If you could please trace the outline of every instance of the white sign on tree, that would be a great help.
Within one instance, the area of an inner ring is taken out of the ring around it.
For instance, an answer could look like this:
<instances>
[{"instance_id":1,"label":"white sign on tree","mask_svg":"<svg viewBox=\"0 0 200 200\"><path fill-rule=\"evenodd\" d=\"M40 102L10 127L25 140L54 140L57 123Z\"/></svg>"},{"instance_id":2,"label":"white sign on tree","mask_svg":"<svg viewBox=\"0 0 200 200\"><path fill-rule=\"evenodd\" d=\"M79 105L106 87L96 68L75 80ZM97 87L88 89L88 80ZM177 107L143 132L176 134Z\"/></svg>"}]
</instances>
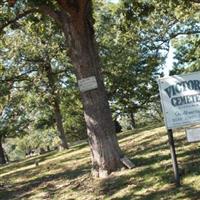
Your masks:
<instances>
[{"instance_id":1,"label":"white sign on tree","mask_svg":"<svg viewBox=\"0 0 200 200\"><path fill-rule=\"evenodd\" d=\"M163 112L164 114L165 124L168 129L183 127L187 126L188 125L197 124L200 120L200 72L190 73L192 74L182 75L177 75L159 79L158 84L159 82L159 89L160 93Z\"/></svg>"},{"instance_id":2,"label":"white sign on tree","mask_svg":"<svg viewBox=\"0 0 200 200\"><path fill-rule=\"evenodd\" d=\"M78 85L81 92L84 92L92 90L97 88L98 87L97 82L95 76L93 76L79 80L78 81Z\"/></svg>"}]
</instances>

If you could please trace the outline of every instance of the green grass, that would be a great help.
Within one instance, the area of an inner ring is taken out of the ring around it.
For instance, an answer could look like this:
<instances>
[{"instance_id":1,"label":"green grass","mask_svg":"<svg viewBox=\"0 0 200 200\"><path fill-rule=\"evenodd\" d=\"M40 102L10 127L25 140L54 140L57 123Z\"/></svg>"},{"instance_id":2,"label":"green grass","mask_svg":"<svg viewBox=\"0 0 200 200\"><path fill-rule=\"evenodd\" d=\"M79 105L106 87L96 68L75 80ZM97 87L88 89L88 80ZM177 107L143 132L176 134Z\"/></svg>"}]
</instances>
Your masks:
<instances>
[{"instance_id":1,"label":"green grass","mask_svg":"<svg viewBox=\"0 0 200 200\"><path fill-rule=\"evenodd\" d=\"M123 170L113 173L107 179L92 179L90 172L90 153L87 144L77 145L68 150L59 153L53 152L44 155L23 160L19 162L13 163L0 167L0 200L21 200L25 199L32 200L41 200L45 199L52 200L60 200L64 199L73 200L93 200L97 199L114 200L182 200L196 200L200 199L200 151L198 143L187 143L184 131L179 131L174 133L176 147L177 145L178 162L181 169L181 187L176 188L173 182L173 174L169 149L165 127L159 127L157 128L145 128L119 134L120 141L120 145L125 153L134 163L136 167L130 170ZM39 160L39 166L34 165L36 160Z\"/></svg>"}]
</instances>

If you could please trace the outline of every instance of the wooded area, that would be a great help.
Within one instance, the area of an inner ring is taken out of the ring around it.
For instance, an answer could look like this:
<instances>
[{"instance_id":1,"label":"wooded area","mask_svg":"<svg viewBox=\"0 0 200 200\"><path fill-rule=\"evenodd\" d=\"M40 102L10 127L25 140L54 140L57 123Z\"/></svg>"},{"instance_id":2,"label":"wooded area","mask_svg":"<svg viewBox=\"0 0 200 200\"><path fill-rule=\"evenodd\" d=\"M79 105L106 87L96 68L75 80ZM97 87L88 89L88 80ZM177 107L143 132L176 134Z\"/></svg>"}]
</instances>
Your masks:
<instances>
[{"instance_id":1,"label":"wooded area","mask_svg":"<svg viewBox=\"0 0 200 200\"><path fill-rule=\"evenodd\" d=\"M66 152L70 151L75 144L79 144L87 140L90 150L92 177L105 178L114 172L127 168L134 168L137 161L119 145L117 134L124 131L140 129L153 124L158 127L164 125L157 80L164 76L192 72L200 70L199 60L200 54L199 48L200 40L200 0L173 0L169 1L159 0L148 1L144 0L133 1L129 0L120 0L115 2L104 0L43 0L39 1L33 0L1 0L0 5L0 154L0 165L5 166L23 159L55 151ZM97 86L93 89L80 90L80 81L87 81L90 77ZM168 61L172 62L172 66L168 66ZM168 55L172 51L172 58Z\"/></svg>"}]
</instances>

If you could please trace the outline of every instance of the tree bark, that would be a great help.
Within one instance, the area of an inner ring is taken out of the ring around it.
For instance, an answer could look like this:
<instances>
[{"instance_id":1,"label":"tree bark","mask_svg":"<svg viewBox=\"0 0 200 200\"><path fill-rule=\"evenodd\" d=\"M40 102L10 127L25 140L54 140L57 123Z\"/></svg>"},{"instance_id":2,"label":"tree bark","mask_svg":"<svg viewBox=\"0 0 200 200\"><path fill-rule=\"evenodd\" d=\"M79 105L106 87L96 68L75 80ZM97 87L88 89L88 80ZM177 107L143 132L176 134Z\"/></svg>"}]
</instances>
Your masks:
<instances>
[{"instance_id":1,"label":"tree bark","mask_svg":"<svg viewBox=\"0 0 200 200\"><path fill-rule=\"evenodd\" d=\"M92 13L92 5L91 1L87 1L87 5L84 5L85 0L82 0L82 4L81 1L76 1L78 5L71 5L67 10L70 15L70 17L64 13L62 13L62 20L64 33L68 41L70 41L70 55L74 66L76 71L76 76L78 80L89 77L95 76L99 88L84 92L81 92L81 95L84 108L84 114L87 127L87 133L88 135L92 158L92 165L93 171L95 176L102 177L106 176L112 172L118 169L122 166L121 160L120 160L123 156L118 144L108 102L102 76L100 70L100 63L96 44L94 36Z\"/></svg>"},{"instance_id":2,"label":"tree bark","mask_svg":"<svg viewBox=\"0 0 200 200\"><path fill-rule=\"evenodd\" d=\"M46 68L47 76L49 82L49 86L51 91L50 90L53 99L52 106L53 104L54 113L58 135L61 141L61 149L69 149L69 148L66 135L65 134L63 125L62 116L61 112L60 107L59 95L57 94L56 93L55 87L55 83L54 79L51 65L49 63L44 67Z\"/></svg>"},{"instance_id":3,"label":"tree bark","mask_svg":"<svg viewBox=\"0 0 200 200\"><path fill-rule=\"evenodd\" d=\"M5 164L6 162L4 151L2 144L2 137L0 134L0 164Z\"/></svg>"},{"instance_id":4,"label":"tree bark","mask_svg":"<svg viewBox=\"0 0 200 200\"><path fill-rule=\"evenodd\" d=\"M135 117L133 112L130 113L131 126L133 129L137 127L136 126Z\"/></svg>"}]
</instances>

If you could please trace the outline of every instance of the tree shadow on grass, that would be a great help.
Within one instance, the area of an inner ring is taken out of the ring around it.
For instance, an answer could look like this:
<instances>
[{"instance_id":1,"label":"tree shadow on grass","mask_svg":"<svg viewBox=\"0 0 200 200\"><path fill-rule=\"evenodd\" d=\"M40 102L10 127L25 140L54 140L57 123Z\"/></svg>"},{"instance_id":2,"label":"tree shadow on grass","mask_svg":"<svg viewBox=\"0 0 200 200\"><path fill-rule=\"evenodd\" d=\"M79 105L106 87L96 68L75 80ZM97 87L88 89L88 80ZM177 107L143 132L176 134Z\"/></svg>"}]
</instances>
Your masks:
<instances>
[{"instance_id":1,"label":"tree shadow on grass","mask_svg":"<svg viewBox=\"0 0 200 200\"><path fill-rule=\"evenodd\" d=\"M137 172L127 176L123 176L111 178L102 183L102 189L99 190L109 199L122 200L158 200L162 199L165 200L172 199L176 200L181 199L187 199L196 200L200 199L200 191L199 191L192 187L184 184L181 188L176 188L173 183L174 183L174 177L171 160L169 148L168 144L164 140L164 142L157 144L153 142L155 138L150 139L141 143L146 148L137 148L135 152L135 150L128 150L128 156L132 158L133 163L139 168L143 168ZM177 155L178 153L178 159L181 174L183 176L189 176L200 175L199 168L200 170L200 148L195 149L193 148L188 149L191 144L188 144L183 136L176 139L176 145L178 148ZM158 180L158 184L166 186L163 190L161 185L158 189L158 191L151 189L155 183L155 181L146 181L152 177ZM111 196L120 191L126 190L127 187L131 187L126 194L122 195L124 197L116 198L111 198ZM144 189L145 187L147 191L139 195L138 194L139 191ZM134 180L140 180L141 176L143 181L134 183ZM187 147L187 150L181 150L181 146ZM162 154L159 153L163 151L168 151L168 153ZM149 155L147 158L147 153Z\"/></svg>"},{"instance_id":2,"label":"tree shadow on grass","mask_svg":"<svg viewBox=\"0 0 200 200\"><path fill-rule=\"evenodd\" d=\"M91 186L95 187L94 192L97 198L102 195L105 199L126 200L132 199L137 200L157 200L164 199L162 200L174 199L172 200L187 199L198 200L200 195L200 191L199 191L188 185L184 185L180 188L175 188L173 185L173 173L171 164L171 160L169 152L169 148L165 138L159 143L155 142L158 136L150 136L148 134L138 144L130 143L130 146L125 146L129 156L136 165L136 168L117 176L112 175L107 179L100 181L99 187ZM81 179L89 174L90 168L88 163L83 159L88 157L89 151L85 151L80 154L77 152L69 157L59 159L59 164L62 163L62 165L56 165L55 163L51 163L54 170L62 168L62 172L48 175L44 175L41 177L36 177L39 172L37 168L23 170L12 175L12 177L20 177L26 175L30 178L35 176L35 180L19 182L8 187L4 188L4 192L0 187L0 200L7 200L28 199L32 195L38 191L44 191L48 194L48 199L53 199L60 188L57 188L53 181L57 180L61 180L66 183L64 187L68 187L67 184L72 183L73 187L69 186L71 191L72 190L78 193L83 189L79 184ZM178 161L182 164L184 168L187 168L187 175L185 171L185 176L194 176L196 172L199 175L200 158L199 160L200 149L188 148L190 144L186 144L184 136L175 141L178 146ZM66 169L65 162L69 162L77 160L79 164L84 163L83 165L73 169ZM88 144L84 144L73 147L73 151L80 150ZM113 197L122 190L122 193L118 198ZM187 150L181 150L181 145L187 146ZM154 187L156 183L160 186ZM47 159L44 154L43 159ZM126 143L126 139L122 142ZM162 154L159 152L163 152L167 151ZM68 151L58 155L59 156ZM151 179L157 179L156 181Z\"/></svg>"},{"instance_id":3,"label":"tree shadow on grass","mask_svg":"<svg viewBox=\"0 0 200 200\"><path fill-rule=\"evenodd\" d=\"M138 195L134 194L134 191L124 195L123 197L115 198L110 198L113 200L161 200L159 199L166 200L181 200L185 199L189 200L199 200L200 192L192 187L188 186L182 186L181 188L177 188L173 185L169 185L168 187L157 191L148 192L151 190L143 194Z\"/></svg>"},{"instance_id":4,"label":"tree shadow on grass","mask_svg":"<svg viewBox=\"0 0 200 200\"><path fill-rule=\"evenodd\" d=\"M196 189L189 185L183 185L180 187L176 187L174 183L174 179L172 170L166 171L159 166L156 170L152 167L147 167L137 171L135 174L134 170L127 175L116 176L118 177L113 176L108 178L109 179L102 180L98 190L99 195L103 195L107 198L105 199L120 200L161 200L159 199L166 200L180 200L184 199L199 200L200 195L200 191ZM112 197L117 193L121 193L118 198ZM189 176L195 175L191 171L188 175ZM161 185L155 188L154 189L155 184ZM157 179L157 181L154 180Z\"/></svg>"},{"instance_id":5,"label":"tree shadow on grass","mask_svg":"<svg viewBox=\"0 0 200 200\"><path fill-rule=\"evenodd\" d=\"M79 144L77 144L70 147L71 149L76 150L80 150L88 146L88 144L89 146L88 141L83 141Z\"/></svg>"},{"instance_id":6,"label":"tree shadow on grass","mask_svg":"<svg viewBox=\"0 0 200 200\"><path fill-rule=\"evenodd\" d=\"M84 148L88 145L85 141L84 143L79 144L71 147L70 149L66 150L63 151L58 153L57 151L54 151L43 154L44 155L35 156L21 160L21 161L12 162L7 164L3 166L0 166L0 174L2 174L7 173L17 169L27 167L36 163L36 161L40 162L57 157L62 156L65 154L67 154L80 150ZM73 157L70 159L64 158L65 161L74 160L74 157ZM77 157L78 159L78 156Z\"/></svg>"},{"instance_id":7,"label":"tree shadow on grass","mask_svg":"<svg viewBox=\"0 0 200 200\"><path fill-rule=\"evenodd\" d=\"M46 192L51 194L54 190L53 185L49 182L60 179L64 181L67 180L72 180L76 179L81 176L88 173L90 170L88 162L84 160L81 167L74 168L75 166L71 169L67 169L67 163L70 163L70 161L75 161L80 164L81 159L87 158L89 154L88 151L81 152L81 157L80 154L76 155L78 150L80 150L87 146L87 142L83 144L79 144L75 146L71 147L71 149L63 151L58 153L56 152L52 152L42 155L30 158L11 165L3 168L3 173L10 172L10 173L4 176L0 183L0 199L4 200L11 199L15 199L28 198L32 194L32 190L36 189L43 184L48 183L48 186L51 185L50 190L47 186ZM60 157L58 165L55 161L46 164L40 164L40 162L50 159L55 157ZM54 174L41 176L44 172L46 172L54 170L62 170L62 172ZM10 183L10 180L14 180L19 178L20 177L26 180L31 181L23 181L16 183ZM33 165L37 161L39 161L39 168ZM67 154L67 157L62 158L63 154ZM29 166L31 167L26 169L24 169ZM74 152L76 154L69 154ZM36 177L35 179L31 180L32 178ZM20 169L18 171L15 169Z\"/></svg>"},{"instance_id":8,"label":"tree shadow on grass","mask_svg":"<svg viewBox=\"0 0 200 200\"><path fill-rule=\"evenodd\" d=\"M16 170L16 168L20 168L29 166L35 163L35 161L39 159L41 163L43 161L44 161L48 159L57 153L56 151L51 151L53 152L46 153L42 155L37 156L33 156L33 157L27 159L27 158L20 161L12 162L7 164L3 166L0 166L0 172L1 172L0 174L2 174L12 171L13 169Z\"/></svg>"},{"instance_id":9,"label":"tree shadow on grass","mask_svg":"<svg viewBox=\"0 0 200 200\"><path fill-rule=\"evenodd\" d=\"M47 183L46 184L51 182L52 181L57 180L61 180L65 181L69 180L73 180L86 174L90 171L89 165L82 165L84 166L80 166L74 169L68 169L60 173L53 174L40 177L36 178L35 179L30 181L26 181L14 184L7 188L3 188L3 190L2 191L0 187L0 200L8 200L6 199L12 200L17 199L15 200L21 199L25 199L29 197L31 195L30 192L37 188L38 188L42 185L41 184ZM23 173L27 173L30 171L25 169ZM52 189L51 187L51 192L54 191L53 187Z\"/></svg>"},{"instance_id":10,"label":"tree shadow on grass","mask_svg":"<svg viewBox=\"0 0 200 200\"><path fill-rule=\"evenodd\" d=\"M130 130L123 132L117 134L117 138L120 140L129 136L138 135L136 134L140 133L144 131L148 131L150 130L154 131L152 129L160 128L160 125L158 124L153 124L139 128L131 130Z\"/></svg>"}]
</instances>

